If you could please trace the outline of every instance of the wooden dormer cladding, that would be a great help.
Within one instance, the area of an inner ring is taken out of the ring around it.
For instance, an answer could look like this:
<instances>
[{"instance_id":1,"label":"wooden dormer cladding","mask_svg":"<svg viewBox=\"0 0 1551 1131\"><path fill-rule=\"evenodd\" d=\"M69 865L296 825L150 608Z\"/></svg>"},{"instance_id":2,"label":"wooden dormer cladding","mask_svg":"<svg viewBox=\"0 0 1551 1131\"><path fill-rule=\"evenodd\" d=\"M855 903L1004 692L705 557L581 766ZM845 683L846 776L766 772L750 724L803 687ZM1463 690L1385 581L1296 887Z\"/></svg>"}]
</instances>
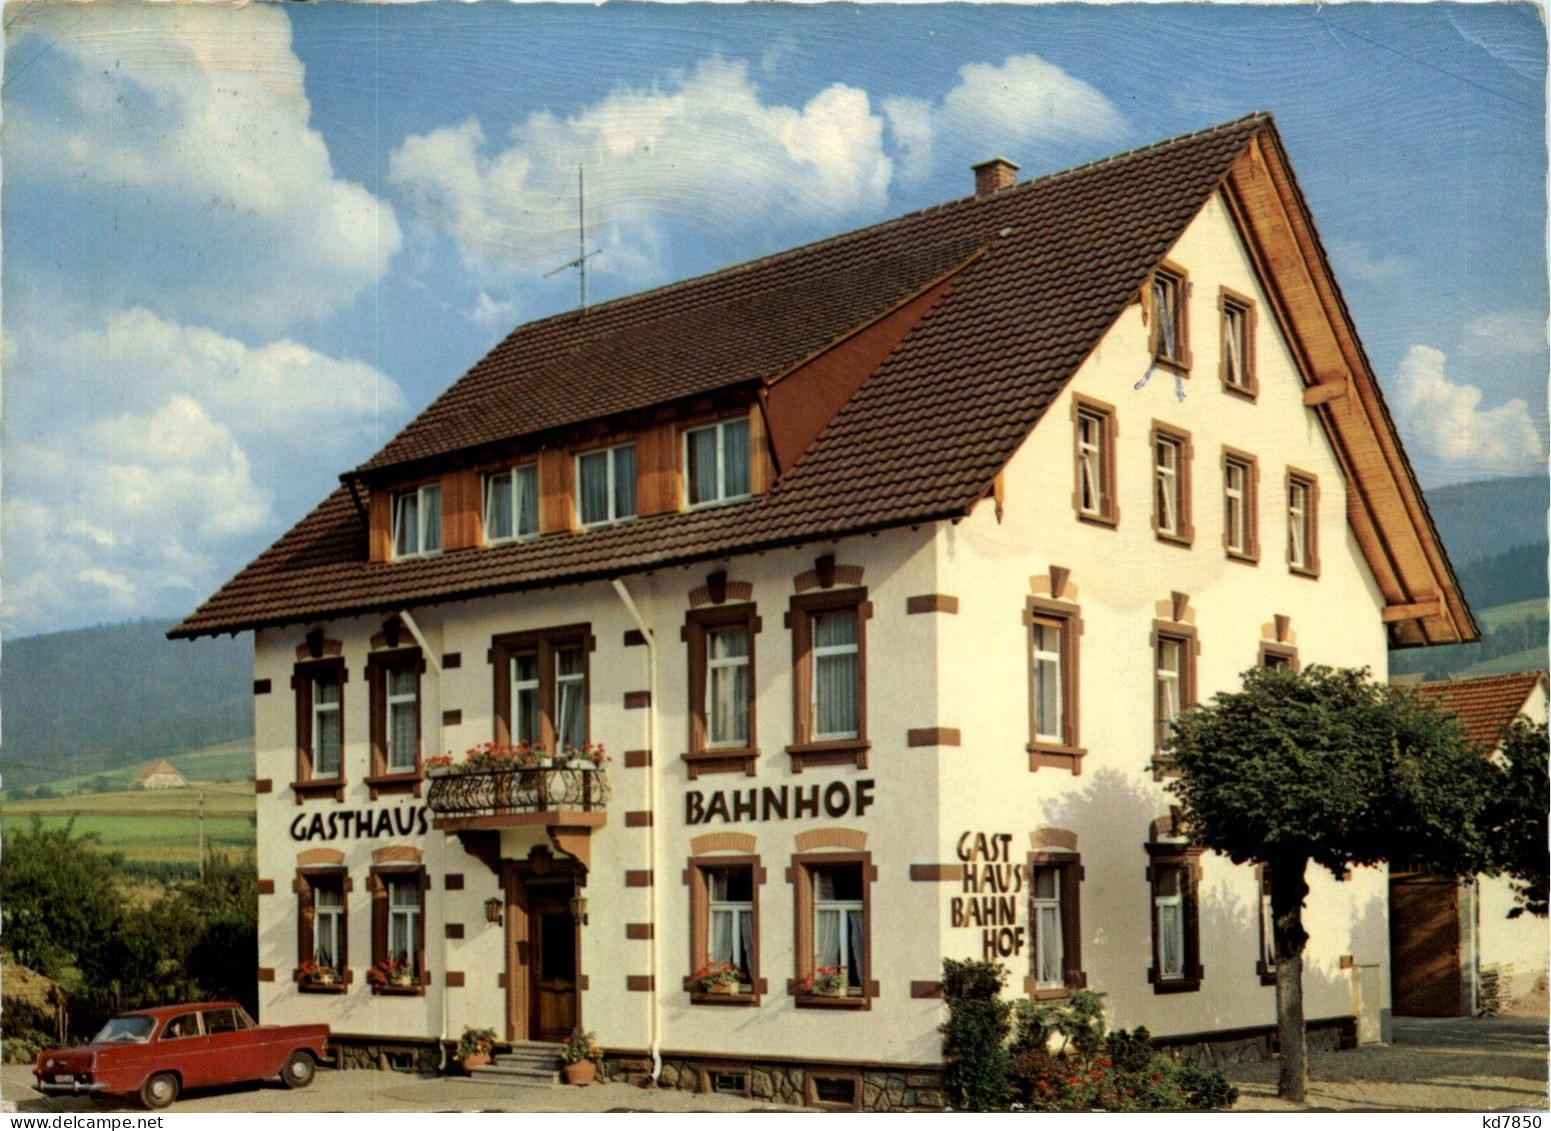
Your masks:
<instances>
[{"instance_id":1,"label":"wooden dormer cladding","mask_svg":"<svg viewBox=\"0 0 1551 1131\"><path fill-rule=\"evenodd\" d=\"M1306 385L1305 404L1320 416L1347 481L1347 518L1383 596L1392 647L1474 641L1480 635L1425 508L1419 488L1400 449L1395 430L1274 129L1262 127L1240 153L1223 184L1223 194L1267 292L1270 306Z\"/></svg>"},{"instance_id":2,"label":"wooden dormer cladding","mask_svg":"<svg viewBox=\"0 0 1551 1131\"><path fill-rule=\"evenodd\" d=\"M749 423L750 487L754 496L768 491L776 479L763 412L757 402L745 393L742 404L725 404L709 397L681 407L660 409L635 427L610 429L599 427L578 435L566 436L536 452L520 453L502 461L449 469L441 475L443 518L443 553L484 546L484 476L490 472L528 463L537 466L539 501L539 534L545 535L578 530L576 496L576 459L579 454L632 441L636 446L637 514L639 518L684 509L684 433L690 429L746 415ZM391 560L392 500L396 487L375 486L368 505L369 561ZM415 483L428 482L422 475Z\"/></svg>"},{"instance_id":3,"label":"wooden dormer cladding","mask_svg":"<svg viewBox=\"0 0 1551 1131\"><path fill-rule=\"evenodd\" d=\"M872 372L891 354L897 345L945 293L955 278L982 253L976 254L878 318L855 329L772 380L765 395L769 421L770 443L777 475L791 468Z\"/></svg>"}]
</instances>

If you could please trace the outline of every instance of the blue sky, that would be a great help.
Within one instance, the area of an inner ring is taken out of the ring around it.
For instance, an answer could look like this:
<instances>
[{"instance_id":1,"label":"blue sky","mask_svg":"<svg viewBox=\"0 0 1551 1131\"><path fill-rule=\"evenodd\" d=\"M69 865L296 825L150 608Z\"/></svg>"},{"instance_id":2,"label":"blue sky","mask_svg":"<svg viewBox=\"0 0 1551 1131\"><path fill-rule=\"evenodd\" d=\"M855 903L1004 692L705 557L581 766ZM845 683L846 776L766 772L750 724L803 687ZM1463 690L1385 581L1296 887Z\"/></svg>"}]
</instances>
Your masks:
<instances>
[{"instance_id":1,"label":"blue sky","mask_svg":"<svg viewBox=\"0 0 1551 1131\"><path fill-rule=\"evenodd\" d=\"M591 297L605 300L968 193L970 161L1003 153L1037 175L1263 109L1272 111L1423 484L1544 471L1546 448L1545 30L1534 5L1134 6L541 6L480 3L285 5L8 4L3 108L3 600L0 625L13 636L136 616L184 614L278 535L517 323L575 305L575 273L546 274L575 255L575 169L587 168Z\"/></svg>"}]
</instances>

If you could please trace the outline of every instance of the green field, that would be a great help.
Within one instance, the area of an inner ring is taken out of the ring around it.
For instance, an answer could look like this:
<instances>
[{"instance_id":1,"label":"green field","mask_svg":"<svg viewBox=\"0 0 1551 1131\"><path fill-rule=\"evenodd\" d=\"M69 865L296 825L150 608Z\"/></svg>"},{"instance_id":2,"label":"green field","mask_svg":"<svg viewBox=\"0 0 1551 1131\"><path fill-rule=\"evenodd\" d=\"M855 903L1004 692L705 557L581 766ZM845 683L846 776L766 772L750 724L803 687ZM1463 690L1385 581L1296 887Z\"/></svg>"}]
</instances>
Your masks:
<instances>
[{"instance_id":1,"label":"green field","mask_svg":"<svg viewBox=\"0 0 1551 1131\"><path fill-rule=\"evenodd\" d=\"M1543 599L1531 599L1475 611L1482 628L1489 627L1497 627L1521 623L1527 618L1548 619L1548 602Z\"/></svg>"},{"instance_id":2,"label":"green field","mask_svg":"<svg viewBox=\"0 0 1551 1131\"><path fill-rule=\"evenodd\" d=\"M216 785L196 785L187 789L109 792L57 798L0 803L0 832L28 826L34 814L42 818L45 827L61 827L73 818L76 833L97 833L105 849L121 852L127 860L163 862L194 862L198 860L200 796L204 798L204 831L207 848L219 849L233 856L251 851L255 843L255 799L251 782Z\"/></svg>"}]
</instances>

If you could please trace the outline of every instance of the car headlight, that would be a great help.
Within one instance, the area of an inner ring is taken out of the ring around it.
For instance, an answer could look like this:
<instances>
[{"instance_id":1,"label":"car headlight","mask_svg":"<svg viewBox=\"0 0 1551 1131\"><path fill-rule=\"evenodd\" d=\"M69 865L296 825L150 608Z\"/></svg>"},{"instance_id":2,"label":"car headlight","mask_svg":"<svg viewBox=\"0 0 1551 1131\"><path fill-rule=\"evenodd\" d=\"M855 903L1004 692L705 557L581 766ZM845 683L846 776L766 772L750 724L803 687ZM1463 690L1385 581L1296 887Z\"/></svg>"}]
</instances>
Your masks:
<instances>
[{"instance_id":1,"label":"car headlight","mask_svg":"<svg viewBox=\"0 0 1551 1131\"><path fill-rule=\"evenodd\" d=\"M55 1066L55 1059L51 1057L46 1060L45 1065L46 1068L51 1068Z\"/></svg>"}]
</instances>

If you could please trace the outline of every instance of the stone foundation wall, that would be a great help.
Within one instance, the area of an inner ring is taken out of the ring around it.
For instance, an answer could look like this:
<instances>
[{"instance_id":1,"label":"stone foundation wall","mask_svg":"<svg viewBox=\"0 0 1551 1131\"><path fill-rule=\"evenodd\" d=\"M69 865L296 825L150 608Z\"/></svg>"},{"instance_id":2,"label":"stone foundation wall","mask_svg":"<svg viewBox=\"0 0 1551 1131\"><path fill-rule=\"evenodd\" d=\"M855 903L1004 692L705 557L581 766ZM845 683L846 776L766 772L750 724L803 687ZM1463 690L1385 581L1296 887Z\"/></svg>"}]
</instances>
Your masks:
<instances>
[{"instance_id":1,"label":"stone foundation wall","mask_svg":"<svg viewBox=\"0 0 1551 1131\"><path fill-rule=\"evenodd\" d=\"M1224 1067L1229 1065L1271 1059L1279 1049L1275 1028L1264 1029L1217 1035L1204 1035L1200 1038L1164 1038L1153 1041L1162 1052L1183 1064L1194 1067ZM1356 1046L1356 1024L1353 1018L1335 1018L1309 1023L1306 1032L1306 1042L1309 1053L1335 1051Z\"/></svg>"},{"instance_id":2,"label":"stone foundation wall","mask_svg":"<svg viewBox=\"0 0 1551 1131\"><path fill-rule=\"evenodd\" d=\"M423 1076L435 1076L441 1072L442 1054L435 1041L419 1041L360 1039L334 1036L330 1038L330 1047L335 1056L337 1067L344 1070L406 1071Z\"/></svg>"},{"instance_id":3,"label":"stone foundation wall","mask_svg":"<svg viewBox=\"0 0 1551 1131\"><path fill-rule=\"evenodd\" d=\"M739 1061L718 1062L665 1057L658 1080L658 1087L693 1092L708 1091L711 1074L728 1073L746 1076L750 1099L790 1106L809 1106L813 1101L808 1074L856 1081L857 1110L876 1112L923 1110L944 1110L948 1105L940 1070L888 1071L800 1064ZM639 1057L608 1057L599 1074L606 1081L643 1086L649 1082L651 1063Z\"/></svg>"}]
</instances>

